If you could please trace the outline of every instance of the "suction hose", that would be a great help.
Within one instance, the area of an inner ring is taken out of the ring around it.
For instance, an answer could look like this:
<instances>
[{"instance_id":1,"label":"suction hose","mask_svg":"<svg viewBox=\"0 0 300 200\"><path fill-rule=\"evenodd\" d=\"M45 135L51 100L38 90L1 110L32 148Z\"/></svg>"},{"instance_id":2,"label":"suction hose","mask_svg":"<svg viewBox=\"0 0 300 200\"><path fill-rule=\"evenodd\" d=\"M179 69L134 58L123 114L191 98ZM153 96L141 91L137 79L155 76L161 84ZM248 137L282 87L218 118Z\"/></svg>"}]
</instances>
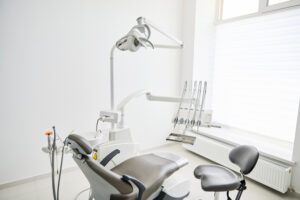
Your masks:
<instances>
[{"instance_id":1,"label":"suction hose","mask_svg":"<svg viewBox=\"0 0 300 200\"><path fill-rule=\"evenodd\" d=\"M61 175L63 163L64 151L66 143L66 139L64 142L64 144L62 149L62 153L60 167L58 180L57 193L57 200L59 200L59 191L60 187Z\"/></svg>"},{"instance_id":2,"label":"suction hose","mask_svg":"<svg viewBox=\"0 0 300 200\"><path fill-rule=\"evenodd\" d=\"M55 166L54 162L55 162L54 156L55 158L56 144L56 135L55 126L53 126L54 137L53 141L52 150L51 168L52 178L52 184L53 196L54 200L57 200L56 195L55 180L55 169L54 164Z\"/></svg>"}]
</instances>

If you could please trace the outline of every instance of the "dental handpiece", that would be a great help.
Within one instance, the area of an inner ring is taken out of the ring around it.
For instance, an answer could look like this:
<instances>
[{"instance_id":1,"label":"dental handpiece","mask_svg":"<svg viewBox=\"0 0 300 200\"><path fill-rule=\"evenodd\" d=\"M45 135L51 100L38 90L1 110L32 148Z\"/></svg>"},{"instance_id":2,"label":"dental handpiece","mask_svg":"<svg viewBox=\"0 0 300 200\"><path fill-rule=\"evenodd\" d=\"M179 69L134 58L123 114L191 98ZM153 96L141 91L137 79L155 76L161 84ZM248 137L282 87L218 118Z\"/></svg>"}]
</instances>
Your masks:
<instances>
[{"instance_id":1,"label":"dental handpiece","mask_svg":"<svg viewBox=\"0 0 300 200\"><path fill-rule=\"evenodd\" d=\"M200 107L199 116L197 122L197 130L198 132L200 125L201 127L201 121L202 113L205 102L206 94L207 87L207 83L205 80L204 85L202 99L201 105Z\"/></svg>"},{"instance_id":2,"label":"dental handpiece","mask_svg":"<svg viewBox=\"0 0 300 200\"><path fill-rule=\"evenodd\" d=\"M192 96L193 85L193 81L189 81L187 84L187 92L185 96L186 96L183 100L183 104L184 102L188 103L190 102L191 94ZM179 118L179 124L184 124L185 126L186 118L186 112L188 109L188 107L185 107L188 105L184 105L183 107L182 105L180 109L183 110L183 114L178 116Z\"/></svg>"},{"instance_id":3,"label":"dental handpiece","mask_svg":"<svg viewBox=\"0 0 300 200\"><path fill-rule=\"evenodd\" d=\"M181 98L178 109L176 115L174 119L174 127L172 128L175 128L178 122L178 120L180 112L181 107L187 90L187 81L185 81L182 93Z\"/></svg>"},{"instance_id":4,"label":"dental handpiece","mask_svg":"<svg viewBox=\"0 0 300 200\"><path fill-rule=\"evenodd\" d=\"M198 88L197 97L196 101L195 106L193 117L190 123L190 125L192 128L195 124L195 122L197 110L199 106L201 94L202 86L202 81L199 81Z\"/></svg>"},{"instance_id":5,"label":"dental handpiece","mask_svg":"<svg viewBox=\"0 0 300 200\"><path fill-rule=\"evenodd\" d=\"M192 107L193 104L195 100L194 98L196 93L197 87L197 81L195 81L193 86L192 86L193 88L191 96L190 105L189 105L187 117L185 121L185 126L186 124L184 131L185 132L190 122L190 120L189 120Z\"/></svg>"}]
</instances>

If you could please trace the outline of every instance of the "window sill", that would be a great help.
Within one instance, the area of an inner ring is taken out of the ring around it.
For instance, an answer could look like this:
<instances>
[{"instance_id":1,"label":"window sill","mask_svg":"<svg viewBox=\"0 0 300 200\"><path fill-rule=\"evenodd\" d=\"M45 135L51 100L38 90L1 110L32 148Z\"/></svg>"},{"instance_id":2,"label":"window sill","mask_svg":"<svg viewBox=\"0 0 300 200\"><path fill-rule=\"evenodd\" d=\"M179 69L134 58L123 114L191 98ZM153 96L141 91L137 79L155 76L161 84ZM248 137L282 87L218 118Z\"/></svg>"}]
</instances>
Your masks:
<instances>
[{"instance_id":1,"label":"window sill","mask_svg":"<svg viewBox=\"0 0 300 200\"><path fill-rule=\"evenodd\" d=\"M293 143L285 141L264 136L256 134L250 133L240 130L227 127L218 128L214 128L200 127L198 131L195 129L189 133L195 136L198 134L230 145L235 146L242 144L252 145L258 148L262 156L268 158L272 160L277 161L290 166L294 166L295 162L292 159L293 147Z\"/></svg>"}]
</instances>

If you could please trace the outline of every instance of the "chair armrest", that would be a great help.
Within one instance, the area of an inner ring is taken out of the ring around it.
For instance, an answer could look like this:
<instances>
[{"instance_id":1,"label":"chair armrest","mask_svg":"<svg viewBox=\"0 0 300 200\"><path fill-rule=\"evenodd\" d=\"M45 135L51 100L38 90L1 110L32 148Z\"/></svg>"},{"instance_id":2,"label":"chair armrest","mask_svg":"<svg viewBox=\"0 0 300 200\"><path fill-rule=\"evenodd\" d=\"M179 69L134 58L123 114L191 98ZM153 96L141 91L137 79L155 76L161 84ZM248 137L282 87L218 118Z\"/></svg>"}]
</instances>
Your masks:
<instances>
[{"instance_id":1,"label":"chair armrest","mask_svg":"<svg viewBox=\"0 0 300 200\"><path fill-rule=\"evenodd\" d=\"M137 179L133 177L127 175L123 175L122 177L122 181L123 179L124 181L129 183L129 181L130 181L136 185L139 191L137 200L142 200L142 196L146 188L145 187L143 183Z\"/></svg>"},{"instance_id":2,"label":"chair armrest","mask_svg":"<svg viewBox=\"0 0 300 200\"><path fill-rule=\"evenodd\" d=\"M102 166L106 166L116 155L120 153L120 150L119 149L115 149L115 150L108 154L100 163Z\"/></svg>"}]
</instances>

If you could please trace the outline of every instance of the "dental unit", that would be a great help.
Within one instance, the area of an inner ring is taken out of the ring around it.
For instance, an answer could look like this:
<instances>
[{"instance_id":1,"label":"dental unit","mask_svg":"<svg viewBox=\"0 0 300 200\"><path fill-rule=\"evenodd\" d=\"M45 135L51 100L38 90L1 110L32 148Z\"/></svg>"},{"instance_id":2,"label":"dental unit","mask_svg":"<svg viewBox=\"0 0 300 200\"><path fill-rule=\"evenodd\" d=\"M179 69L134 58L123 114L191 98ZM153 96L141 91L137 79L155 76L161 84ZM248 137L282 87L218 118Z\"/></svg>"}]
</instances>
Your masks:
<instances>
[{"instance_id":1,"label":"dental unit","mask_svg":"<svg viewBox=\"0 0 300 200\"><path fill-rule=\"evenodd\" d=\"M167 33L144 17L139 17L135 26L124 36L115 43L111 49L110 58L110 111L100 111L100 115L97 121L95 133L81 134L71 133L63 140L53 126L53 132L47 132L48 147L43 147L43 151L49 154L52 174L52 191L54 200L59 200L59 192L64 153L72 153L74 160L89 182L90 187L78 194L75 199L83 192L90 191L89 200L182 200L187 198L190 193L189 189L190 181L185 177L181 177L175 173L188 164L188 160L171 153L157 153L139 154L139 145L134 142L129 128L125 128L125 106L133 99L144 95L150 101L157 101L179 103L178 108L172 121L173 125L172 133L167 137L168 141L182 142L193 145L196 137L186 135L186 131L202 126L214 126L210 122L204 123L203 116L207 87L207 81L195 81L189 85L187 81L184 84L181 97L154 96L148 90L142 90L132 93L115 106L114 71L114 50L137 52L141 47L154 49L158 48L177 49L183 49L183 42ZM218 192L226 192L229 200L229 191L238 190L237 200L241 198L242 193L246 188L245 175L250 173L255 166L259 156L257 149L251 146L240 146L231 151L229 158L232 162L240 167L241 176L237 175L228 169L217 165L198 166L194 172L195 177L201 180L202 189L206 191L215 192L215 200L219 198ZM175 43L175 45L156 44L151 42L151 29L154 29ZM55 180L55 158L61 152L61 160L59 170L57 166L58 181ZM111 127L108 133L104 133L99 126L99 122L110 123Z\"/></svg>"}]
</instances>

